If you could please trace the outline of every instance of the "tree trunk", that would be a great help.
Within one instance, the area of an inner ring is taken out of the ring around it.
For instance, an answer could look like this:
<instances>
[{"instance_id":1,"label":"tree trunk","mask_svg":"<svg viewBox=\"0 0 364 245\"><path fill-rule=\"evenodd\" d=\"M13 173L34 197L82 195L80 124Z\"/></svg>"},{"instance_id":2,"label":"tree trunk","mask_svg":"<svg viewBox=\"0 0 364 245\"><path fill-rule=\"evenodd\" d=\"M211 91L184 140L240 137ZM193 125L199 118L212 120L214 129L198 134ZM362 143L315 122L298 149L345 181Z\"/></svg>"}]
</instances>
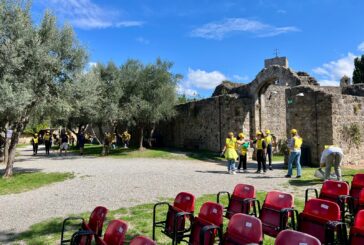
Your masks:
<instances>
[{"instance_id":1,"label":"tree trunk","mask_svg":"<svg viewBox=\"0 0 364 245\"><path fill-rule=\"evenodd\" d=\"M4 178L8 178L12 176L13 174L13 167L15 159L16 151L16 145L18 144L19 138L24 127L22 125L18 125L17 129L15 130L14 131L12 136L11 139L7 140L10 142L7 150L6 153L8 155L7 158L5 171L3 176Z\"/></svg>"},{"instance_id":2,"label":"tree trunk","mask_svg":"<svg viewBox=\"0 0 364 245\"><path fill-rule=\"evenodd\" d=\"M150 129L148 141L149 148L152 148L152 143L153 135L155 130L155 126L154 123L151 129Z\"/></svg>"},{"instance_id":3,"label":"tree trunk","mask_svg":"<svg viewBox=\"0 0 364 245\"><path fill-rule=\"evenodd\" d=\"M5 137L4 151L3 155L4 153L4 164L7 164L9 157L9 153L10 139L9 139Z\"/></svg>"},{"instance_id":4,"label":"tree trunk","mask_svg":"<svg viewBox=\"0 0 364 245\"><path fill-rule=\"evenodd\" d=\"M142 151L144 150L143 144L144 134L144 127L140 127L140 137L139 146L139 150Z\"/></svg>"}]
</instances>

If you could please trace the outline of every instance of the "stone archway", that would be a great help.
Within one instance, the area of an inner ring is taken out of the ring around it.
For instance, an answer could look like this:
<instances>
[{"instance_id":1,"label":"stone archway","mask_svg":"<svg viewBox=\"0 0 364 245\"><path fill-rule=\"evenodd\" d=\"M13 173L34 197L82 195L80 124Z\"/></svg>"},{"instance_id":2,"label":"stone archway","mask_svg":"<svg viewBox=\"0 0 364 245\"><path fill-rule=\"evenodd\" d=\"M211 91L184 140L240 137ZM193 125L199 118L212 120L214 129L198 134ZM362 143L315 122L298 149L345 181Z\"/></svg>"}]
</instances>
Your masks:
<instances>
[{"instance_id":1,"label":"stone archway","mask_svg":"<svg viewBox=\"0 0 364 245\"><path fill-rule=\"evenodd\" d=\"M274 65L263 69L250 84L250 93L253 100L252 106L251 129L251 134L254 135L257 130L263 130L270 129L275 134L278 139L286 138L286 103L285 88L292 87L303 84L300 78L295 72L288 68L281 66Z\"/></svg>"}]
</instances>

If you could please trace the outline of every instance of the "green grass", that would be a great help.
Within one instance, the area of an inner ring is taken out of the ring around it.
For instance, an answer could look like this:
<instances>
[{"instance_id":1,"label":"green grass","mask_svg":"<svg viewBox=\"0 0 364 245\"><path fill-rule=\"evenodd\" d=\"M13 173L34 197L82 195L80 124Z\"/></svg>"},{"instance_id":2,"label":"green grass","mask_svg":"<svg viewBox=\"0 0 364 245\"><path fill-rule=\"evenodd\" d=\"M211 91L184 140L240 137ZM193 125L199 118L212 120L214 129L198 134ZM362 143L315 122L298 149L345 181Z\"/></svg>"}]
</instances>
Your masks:
<instances>
[{"instance_id":1,"label":"green grass","mask_svg":"<svg viewBox=\"0 0 364 245\"><path fill-rule=\"evenodd\" d=\"M9 178L0 178L0 195L3 195L23 192L38 188L52 183L59 182L75 177L73 173L54 173L32 172L26 172L24 173L15 173L13 177Z\"/></svg>"},{"instance_id":2,"label":"green grass","mask_svg":"<svg viewBox=\"0 0 364 245\"><path fill-rule=\"evenodd\" d=\"M284 155L278 154L273 154L272 162L273 161L284 162Z\"/></svg>"},{"instance_id":3,"label":"green grass","mask_svg":"<svg viewBox=\"0 0 364 245\"><path fill-rule=\"evenodd\" d=\"M152 220L153 204L144 204L128 208L123 208L111 211L108 213L104 228L105 229L110 220L117 219L121 219L127 221L129 226L126 238L128 242L134 237L140 235L144 235L152 237ZM60 237L60 231L62 222L62 218L55 218L36 224L32 225L29 230L18 235L15 239L16 242L25 242L30 245L35 244L58 244ZM207 201L216 201L216 195L205 195L196 199L196 205L195 209L197 213L203 203ZM157 232L157 240L158 244L170 244L170 239L159 232ZM301 212L304 204L302 199L296 199L295 206ZM157 220L162 220L166 214L166 209L161 208L157 216ZM275 239L265 236L264 244L273 245ZM264 192L258 192L257 197L262 203L266 193ZM80 216L88 220L89 213L81 213L83 214L71 215L74 216ZM228 220L224 218L224 229L227 226ZM161 199L161 201L166 201L171 202L171 199ZM226 203L227 199L222 199L223 203ZM67 235L71 235L71 233L67 233Z\"/></svg>"},{"instance_id":4,"label":"green grass","mask_svg":"<svg viewBox=\"0 0 364 245\"><path fill-rule=\"evenodd\" d=\"M23 148L27 148L25 147L32 145L30 143L28 144L18 144L17 143L16 148L20 148L18 149Z\"/></svg>"}]
</instances>

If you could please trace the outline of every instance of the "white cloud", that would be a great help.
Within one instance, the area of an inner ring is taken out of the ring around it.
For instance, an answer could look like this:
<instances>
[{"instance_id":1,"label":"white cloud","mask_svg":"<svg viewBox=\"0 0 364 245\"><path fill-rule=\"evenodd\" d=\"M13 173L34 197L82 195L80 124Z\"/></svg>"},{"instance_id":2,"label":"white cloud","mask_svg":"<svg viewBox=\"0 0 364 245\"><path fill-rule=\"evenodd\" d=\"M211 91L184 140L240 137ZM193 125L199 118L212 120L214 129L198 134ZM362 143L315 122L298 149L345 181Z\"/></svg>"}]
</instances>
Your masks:
<instances>
[{"instance_id":1,"label":"white cloud","mask_svg":"<svg viewBox=\"0 0 364 245\"><path fill-rule=\"evenodd\" d=\"M83 29L105 28L116 27L114 28L130 27L139 26L143 25L143 22L131 20L123 21L120 20L120 13L116 11L108 9L103 8L95 3L91 0L50 0L46 1L38 0L35 1L50 9L63 21L67 22L71 24L75 27Z\"/></svg>"},{"instance_id":2,"label":"white cloud","mask_svg":"<svg viewBox=\"0 0 364 245\"><path fill-rule=\"evenodd\" d=\"M326 63L319 67L313 69L313 72L320 76L319 81L320 85L331 85L338 86L339 84L339 80L345 75L352 78L352 74L354 69L354 60L356 57L355 55L349 52L346 56L337 60L331 61L328 63Z\"/></svg>"},{"instance_id":3,"label":"white cloud","mask_svg":"<svg viewBox=\"0 0 364 245\"><path fill-rule=\"evenodd\" d=\"M116 25L114 26L119 27L136 27L141 26L145 23L141 21L123 21L116 23Z\"/></svg>"},{"instance_id":4,"label":"white cloud","mask_svg":"<svg viewBox=\"0 0 364 245\"><path fill-rule=\"evenodd\" d=\"M214 71L208 72L200 69L194 70L190 68L189 68L187 77L186 84L188 87L192 87L204 89L213 89L223 81L228 79L225 75L218 71Z\"/></svg>"},{"instance_id":5,"label":"white cloud","mask_svg":"<svg viewBox=\"0 0 364 245\"><path fill-rule=\"evenodd\" d=\"M139 37L135 39L136 41L142 44L143 44L147 45L151 43L150 42L149 40L142 37Z\"/></svg>"},{"instance_id":6,"label":"white cloud","mask_svg":"<svg viewBox=\"0 0 364 245\"><path fill-rule=\"evenodd\" d=\"M88 68L90 68L91 69L97 66L97 62L90 62L87 64Z\"/></svg>"},{"instance_id":7,"label":"white cloud","mask_svg":"<svg viewBox=\"0 0 364 245\"><path fill-rule=\"evenodd\" d=\"M230 18L220 22L214 22L208 23L200 27L195 29L191 32L191 36L195 37L199 37L208 39L212 39L221 40L226 37L226 35L236 32L245 32L252 33L259 37L267 37L276 36L284 33L301 31L299 29L293 26L277 27L254 20L251 20L243 18Z\"/></svg>"},{"instance_id":8,"label":"white cloud","mask_svg":"<svg viewBox=\"0 0 364 245\"><path fill-rule=\"evenodd\" d=\"M358 50L364 52L364 42L362 42L362 43L358 45Z\"/></svg>"},{"instance_id":9,"label":"white cloud","mask_svg":"<svg viewBox=\"0 0 364 245\"><path fill-rule=\"evenodd\" d=\"M178 84L177 87L177 93L181 95L185 95L189 97L194 97L198 95L198 92L196 90L189 88L186 87L182 84Z\"/></svg>"}]
</instances>

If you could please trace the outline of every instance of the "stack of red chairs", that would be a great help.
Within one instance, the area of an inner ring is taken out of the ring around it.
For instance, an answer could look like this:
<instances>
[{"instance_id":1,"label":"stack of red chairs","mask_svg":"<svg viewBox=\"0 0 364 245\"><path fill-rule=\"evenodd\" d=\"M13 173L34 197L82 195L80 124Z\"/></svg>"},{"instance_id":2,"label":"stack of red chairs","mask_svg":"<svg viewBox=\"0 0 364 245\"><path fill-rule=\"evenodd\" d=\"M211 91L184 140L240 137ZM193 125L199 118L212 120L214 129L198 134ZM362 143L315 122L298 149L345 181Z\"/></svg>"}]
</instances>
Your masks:
<instances>
[{"instance_id":1,"label":"stack of red chairs","mask_svg":"<svg viewBox=\"0 0 364 245\"><path fill-rule=\"evenodd\" d=\"M250 214L252 210L253 215L257 216L257 203L260 203L259 202L256 198L256 191L254 187L255 186L243 184L237 184L234 189L233 193L231 195L229 192L225 191L219 192L217 195L217 203L220 203L220 196L223 194L227 194L228 198L228 205L225 209L225 217L229 219L235 214L238 213Z\"/></svg>"},{"instance_id":2,"label":"stack of red chairs","mask_svg":"<svg viewBox=\"0 0 364 245\"><path fill-rule=\"evenodd\" d=\"M351 197L349 195L349 184L343 181L327 180L323 183L321 190L319 195L317 189L313 188L310 188L306 189L305 197L305 201L306 203L308 199L308 195L309 191L314 191L315 193L315 197L320 199L327 200L337 203L339 205L341 212L342 221L345 222L345 217L347 212L350 215L352 215L350 205L351 201Z\"/></svg>"},{"instance_id":3,"label":"stack of red chairs","mask_svg":"<svg viewBox=\"0 0 364 245\"><path fill-rule=\"evenodd\" d=\"M353 214L356 214L359 210L364 209L364 174L355 174L352 181L350 191L350 195L352 198L352 204Z\"/></svg>"}]
</instances>

